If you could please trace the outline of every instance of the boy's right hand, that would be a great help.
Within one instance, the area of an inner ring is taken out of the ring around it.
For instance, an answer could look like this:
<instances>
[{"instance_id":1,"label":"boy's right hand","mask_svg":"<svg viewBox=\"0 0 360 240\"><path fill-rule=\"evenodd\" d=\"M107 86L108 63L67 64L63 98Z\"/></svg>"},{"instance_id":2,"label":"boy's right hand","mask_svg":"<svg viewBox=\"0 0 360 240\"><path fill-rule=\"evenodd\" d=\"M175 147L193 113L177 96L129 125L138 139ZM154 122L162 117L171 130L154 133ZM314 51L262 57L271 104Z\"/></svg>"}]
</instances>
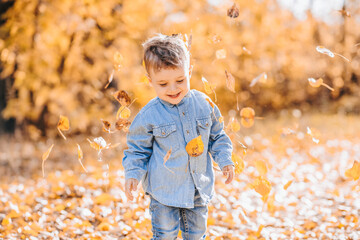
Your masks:
<instances>
[{"instance_id":1,"label":"boy's right hand","mask_svg":"<svg viewBox=\"0 0 360 240\"><path fill-rule=\"evenodd\" d=\"M134 198L131 192L131 191L135 191L137 190L137 186L139 182L138 180L133 178L130 178L125 181L125 193L128 199L132 201Z\"/></svg>"}]
</instances>

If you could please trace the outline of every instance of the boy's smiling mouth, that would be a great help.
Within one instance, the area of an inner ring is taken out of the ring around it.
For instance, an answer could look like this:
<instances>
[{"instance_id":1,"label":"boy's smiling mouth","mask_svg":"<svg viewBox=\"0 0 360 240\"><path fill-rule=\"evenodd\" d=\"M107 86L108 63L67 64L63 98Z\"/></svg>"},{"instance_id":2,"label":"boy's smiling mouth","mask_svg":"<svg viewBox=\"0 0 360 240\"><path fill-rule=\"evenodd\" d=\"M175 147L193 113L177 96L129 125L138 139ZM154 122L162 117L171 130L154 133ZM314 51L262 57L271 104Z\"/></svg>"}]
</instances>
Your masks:
<instances>
[{"instance_id":1,"label":"boy's smiling mouth","mask_svg":"<svg viewBox=\"0 0 360 240\"><path fill-rule=\"evenodd\" d=\"M174 95L166 95L169 96L171 98L177 98L180 94L182 92L180 92Z\"/></svg>"}]
</instances>

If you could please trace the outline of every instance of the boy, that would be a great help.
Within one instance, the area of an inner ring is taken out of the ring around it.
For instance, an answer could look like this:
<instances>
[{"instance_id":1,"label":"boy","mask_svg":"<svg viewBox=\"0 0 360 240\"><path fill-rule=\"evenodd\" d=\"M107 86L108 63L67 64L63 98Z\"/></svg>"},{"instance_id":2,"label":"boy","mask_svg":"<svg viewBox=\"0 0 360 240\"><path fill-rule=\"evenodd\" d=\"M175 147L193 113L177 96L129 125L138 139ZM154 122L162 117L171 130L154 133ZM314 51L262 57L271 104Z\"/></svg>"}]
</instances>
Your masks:
<instances>
[{"instance_id":1,"label":"boy","mask_svg":"<svg viewBox=\"0 0 360 240\"><path fill-rule=\"evenodd\" d=\"M151 216L153 239L176 239L180 227L183 239L205 239L208 211L207 206L214 194L214 175L211 155L227 177L226 183L231 183L234 173L234 165L231 159L232 149L232 143L223 130L224 124L218 120L221 116L218 106L210 104L209 99L205 94L195 90L190 90L190 79L192 68L190 64L190 55L183 40L178 35L168 36L160 34L144 42L144 61L149 81L158 96L151 100L137 115L131 124L127 138L128 149L124 151L123 165L125 170L125 189L128 199L133 200L131 191L136 190L140 180L146 194L150 195L151 202L149 207ZM190 156L185 149L187 143L200 135L204 145L204 151L196 157ZM170 149L170 156L164 164L164 157Z\"/></svg>"}]
</instances>

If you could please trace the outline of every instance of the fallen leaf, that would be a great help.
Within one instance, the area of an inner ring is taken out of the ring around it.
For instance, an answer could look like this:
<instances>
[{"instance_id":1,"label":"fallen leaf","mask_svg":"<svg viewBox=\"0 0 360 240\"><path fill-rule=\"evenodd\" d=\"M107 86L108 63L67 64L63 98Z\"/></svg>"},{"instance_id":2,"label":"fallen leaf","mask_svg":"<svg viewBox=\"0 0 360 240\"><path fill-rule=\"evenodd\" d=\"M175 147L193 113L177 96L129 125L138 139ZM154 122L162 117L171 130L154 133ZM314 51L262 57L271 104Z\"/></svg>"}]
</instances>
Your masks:
<instances>
[{"instance_id":1,"label":"fallen leaf","mask_svg":"<svg viewBox=\"0 0 360 240\"><path fill-rule=\"evenodd\" d=\"M203 142L201 138L201 135L199 135L199 136L191 140L186 146L186 150L188 154L192 157L196 157L200 156L203 152L204 150L204 146Z\"/></svg>"},{"instance_id":2,"label":"fallen leaf","mask_svg":"<svg viewBox=\"0 0 360 240\"><path fill-rule=\"evenodd\" d=\"M322 85L328 88L329 90L333 91L335 90L328 85L324 83L322 78L320 78L317 80L313 78L308 78L308 81L311 86L316 88L321 86Z\"/></svg>"},{"instance_id":3,"label":"fallen leaf","mask_svg":"<svg viewBox=\"0 0 360 240\"><path fill-rule=\"evenodd\" d=\"M293 183L293 180L288 181L284 186L283 189L286 190L287 190L289 186Z\"/></svg>"},{"instance_id":4,"label":"fallen leaf","mask_svg":"<svg viewBox=\"0 0 360 240\"><path fill-rule=\"evenodd\" d=\"M106 142L102 137L97 137L99 138L94 138L94 141L88 140L90 139L87 139L90 144L91 147L98 151L102 151L100 150L105 149L109 146Z\"/></svg>"},{"instance_id":5,"label":"fallen leaf","mask_svg":"<svg viewBox=\"0 0 360 240\"><path fill-rule=\"evenodd\" d=\"M234 93L235 93L235 80L232 74L228 72L225 69L226 81L226 85L228 89Z\"/></svg>"},{"instance_id":6,"label":"fallen leaf","mask_svg":"<svg viewBox=\"0 0 360 240\"><path fill-rule=\"evenodd\" d=\"M353 165L349 170L348 168L345 172L345 176L349 178L350 178L355 181L355 180L359 179L360 175L360 163L356 161L354 161Z\"/></svg>"},{"instance_id":7,"label":"fallen leaf","mask_svg":"<svg viewBox=\"0 0 360 240\"><path fill-rule=\"evenodd\" d=\"M103 124L103 129L102 127L103 131L110 133L111 133L110 127L111 129L111 123L108 121L101 119L101 120Z\"/></svg>"},{"instance_id":8,"label":"fallen leaf","mask_svg":"<svg viewBox=\"0 0 360 240\"><path fill-rule=\"evenodd\" d=\"M260 160L256 160L255 163L255 167L261 176L263 176L267 173L267 169L266 164L264 161Z\"/></svg>"},{"instance_id":9,"label":"fallen leaf","mask_svg":"<svg viewBox=\"0 0 360 240\"><path fill-rule=\"evenodd\" d=\"M53 143L48 150L42 155L42 168L43 178L44 176L44 164L47 159L48 159L50 152L51 152L54 145Z\"/></svg>"}]
</instances>

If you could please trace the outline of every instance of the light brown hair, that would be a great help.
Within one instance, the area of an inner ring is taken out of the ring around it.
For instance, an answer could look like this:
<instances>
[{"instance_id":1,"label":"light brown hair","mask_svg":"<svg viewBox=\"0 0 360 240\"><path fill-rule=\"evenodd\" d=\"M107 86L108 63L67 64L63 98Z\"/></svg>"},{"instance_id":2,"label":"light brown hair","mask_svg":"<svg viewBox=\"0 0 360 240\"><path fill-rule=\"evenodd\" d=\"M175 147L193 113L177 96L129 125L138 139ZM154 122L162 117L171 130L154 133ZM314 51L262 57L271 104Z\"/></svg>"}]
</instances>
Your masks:
<instances>
[{"instance_id":1,"label":"light brown hair","mask_svg":"<svg viewBox=\"0 0 360 240\"><path fill-rule=\"evenodd\" d=\"M173 34L172 36L162 35L164 34L159 34L149 39L143 43L144 51L144 56L143 58L145 65L146 70L149 74L151 69L156 72L164 68L189 67L190 55L185 43L182 38L181 34Z\"/></svg>"}]
</instances>

